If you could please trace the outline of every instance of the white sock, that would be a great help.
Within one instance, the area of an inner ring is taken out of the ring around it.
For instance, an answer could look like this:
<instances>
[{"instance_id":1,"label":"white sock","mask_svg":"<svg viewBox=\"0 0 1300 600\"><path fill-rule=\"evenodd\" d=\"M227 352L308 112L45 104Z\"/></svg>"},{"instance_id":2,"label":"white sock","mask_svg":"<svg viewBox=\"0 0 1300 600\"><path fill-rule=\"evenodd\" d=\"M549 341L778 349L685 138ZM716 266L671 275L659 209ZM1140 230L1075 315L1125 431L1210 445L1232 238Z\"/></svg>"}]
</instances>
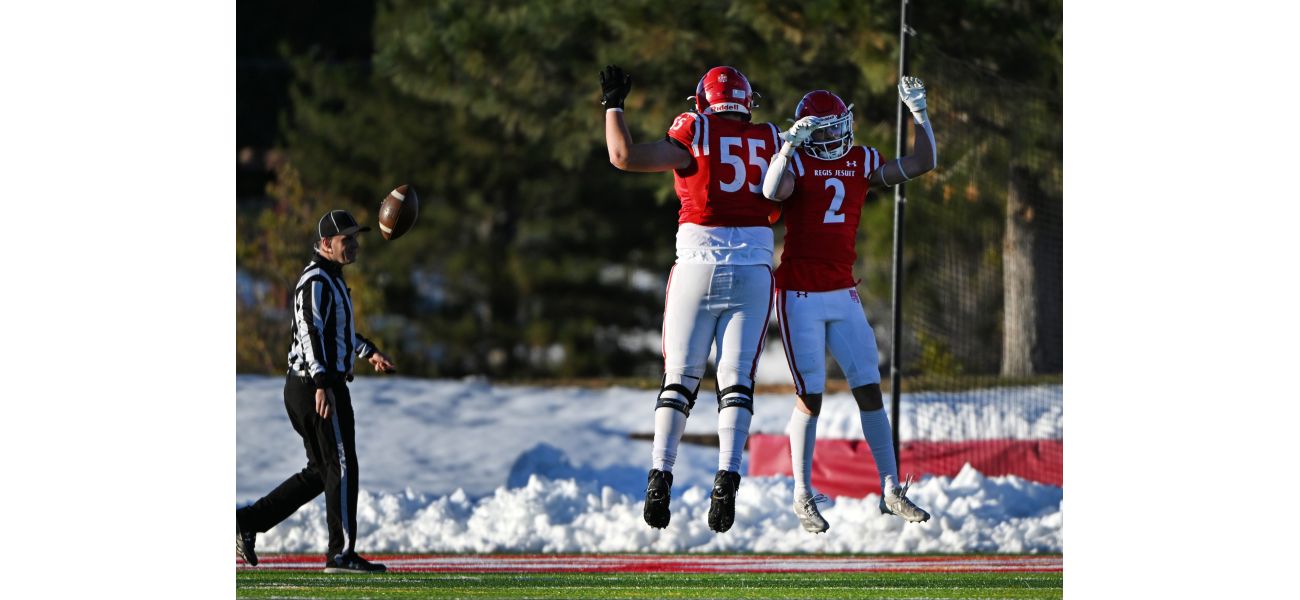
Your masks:
<instances>
[{"instance_id":1,"label":"white sock","mask_svg":"<svg viewBox=\"0 0 1300 600\"><path fill-rule=\"evenodd\" d=\"M893 436L888 416L884 408L872 411L860 411L860 418L865 438L871 450L873 458L880 476L882 493L888 492L884 487L886 475L892 476L894 481L898 482L897 463L893 447Z\"/></svg>"},{"instance_id":2,"label":"white sock","mask_svg":"<svg viewBox=\"0 0 1300 600\"><path fill-rule=\"evenodd\" d=\"M678 446L686 425L687 415L671 407L660 407L655 410L655 419L654 436L652 450L652 468L671 473L676 458Z\"/></svg>"},{"instance_id":3,"label":"white sock","mask_svg":"<svg viewBox=\"0 0 1300 600\"><path fill-rule=\"evenodd\" d=\"M814 451L816 435L816 428L818 417L804 413L796 407L793 411L787 429L789 439L794 480L794 497L811 494L811 468Z\"/></svg>"},{"instance_id":4,"label":"white sock","mask_svg":"<svg viewBox=\"0 0 1300 600\"><path fill-rule=\"evenodd\" d=\"M719 452L718 469L732 471L739 473L744 447L747 437L752 414L747 410L740 407L733 406L722 409L718 417Z\"/></svg>"}]
</instances>

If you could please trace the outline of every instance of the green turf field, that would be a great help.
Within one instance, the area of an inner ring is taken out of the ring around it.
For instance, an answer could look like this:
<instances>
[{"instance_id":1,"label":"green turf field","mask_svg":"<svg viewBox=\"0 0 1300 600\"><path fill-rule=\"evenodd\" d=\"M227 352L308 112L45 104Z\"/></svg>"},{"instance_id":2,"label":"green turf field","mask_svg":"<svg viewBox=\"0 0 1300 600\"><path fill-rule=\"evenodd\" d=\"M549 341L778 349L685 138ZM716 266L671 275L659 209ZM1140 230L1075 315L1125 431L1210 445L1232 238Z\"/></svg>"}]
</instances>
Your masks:
<instances>
[{"instance_id":1,"label":"green turf field","mask_svg":"<svg viewBox=\"0 0 1300 600\"><path fill-rule=\"evenodd\" d=\"M237 596L241 598L641 598L925 598L948 599L985 598L1062 598L1062 573L735 573L707 574L659 573L578 573L571 574L537 573L392 573L380 575L332 575L315 572L252 570L237 572Z\"/></svg>"}]
</instances>

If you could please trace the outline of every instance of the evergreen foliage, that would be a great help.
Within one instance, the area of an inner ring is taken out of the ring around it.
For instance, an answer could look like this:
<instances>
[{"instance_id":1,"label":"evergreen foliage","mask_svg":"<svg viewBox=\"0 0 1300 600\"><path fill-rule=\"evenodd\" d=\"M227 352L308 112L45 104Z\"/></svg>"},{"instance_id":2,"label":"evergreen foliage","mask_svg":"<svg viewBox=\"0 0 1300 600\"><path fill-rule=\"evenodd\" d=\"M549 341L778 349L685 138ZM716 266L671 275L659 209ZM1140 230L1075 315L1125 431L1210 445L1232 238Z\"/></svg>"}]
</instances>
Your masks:
<instances>
[{"instance_id":1,"label":"evergreen foliage","mask_svg":"<svg viewBox=\"0 0 1300 600\"><path fill-rule=\"evenodd\" d=\"M397 184L410 183L420 192L422 209L415 229L396 243L365 233L360 262L347 273L359 306L368 316L366 331L412 376L454 376L476 373L507 377L657 375L661 366L655 337L661 325L664 281L673 259L677 209L671 175L622 173L607 163L597 73L605 64L620 64L635 79L625 114L635 140L652 141L662 136L707 68L725 63L742 70L761 95L754 119L785 126L804 92L824 87L855 104L857 141L893 155L897 67L897 2L825 0L802 2L706 0L682 5L651 1L394 0L380 4L357 38L374 40L371 61L328 61L326 51L291 52L292 82L279 133L293 166L278 173L270 205L241 208L238 267L262 292L252 304L239 303L239 368L252 371L282 372L289 317L282 286L291 285L306 256L292 236L309 235L319 215L329 208L348 208L359 220L373 222L377 204ZM913 6L919 53L913 70L934 90L936 116L958 103L926 68L946 59L1026 88L1056 90L1056 100L1035 105L1031 131L1013 128L1023 145L1060 145L1060 4L980 2L959 6ZM1005 145L958 139L939 124L940 169L908 190L914 217L908 244L956 243L978 276L1000 286L998 248L988 241L1001 234L1004 188L975 176L984 169L1004 169L1016 154ZM862 227L859 265L873 322L887 322L892 192L872 193ZM1049 156L1024 162L1049 187L1061 166ZM995 292L970 308L995 319L988 334L996 339L999 298ZM992 99L962 96L964 114L980 117ZM943 293L924 284L908 290L912 302ZM1007 122L992 122L975 133L1011 136ZM936 348L949 369L961 369L962 354Z\"/></svg>"}]
</instances>

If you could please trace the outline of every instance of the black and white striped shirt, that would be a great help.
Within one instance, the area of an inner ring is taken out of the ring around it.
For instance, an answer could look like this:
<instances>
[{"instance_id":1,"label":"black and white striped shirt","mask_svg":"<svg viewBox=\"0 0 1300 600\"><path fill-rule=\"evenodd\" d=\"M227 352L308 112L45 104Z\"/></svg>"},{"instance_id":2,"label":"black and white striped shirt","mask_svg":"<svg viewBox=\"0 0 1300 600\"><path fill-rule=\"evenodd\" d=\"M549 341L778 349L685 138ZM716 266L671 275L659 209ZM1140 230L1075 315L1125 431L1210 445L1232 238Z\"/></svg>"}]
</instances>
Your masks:
<instances>
[{"instance_id":1,"label":"black and white striped shirt","mask_svg":"<svg viewBox=\"0 0 1300 600\"><path fill-rule=\"evenodd\" d=\"M350 291L342 277L342 266L317 254L302 273L295 289L292 327L293 341L288 357L291 373L312 378L320 389L339 382L352 373L354 356L365 359L377 350L373 343L355 332Z\"/></svg>"}]
</instances>

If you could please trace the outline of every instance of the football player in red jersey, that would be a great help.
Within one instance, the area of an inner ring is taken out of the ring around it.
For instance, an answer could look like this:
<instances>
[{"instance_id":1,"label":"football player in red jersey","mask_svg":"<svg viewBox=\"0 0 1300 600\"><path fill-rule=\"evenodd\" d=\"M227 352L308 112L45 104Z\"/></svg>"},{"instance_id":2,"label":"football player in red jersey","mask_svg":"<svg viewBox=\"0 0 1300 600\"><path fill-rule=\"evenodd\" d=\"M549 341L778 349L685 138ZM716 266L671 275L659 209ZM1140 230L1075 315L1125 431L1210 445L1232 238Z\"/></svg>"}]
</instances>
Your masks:
<instances>
[{"instance_id":1,"label":"football player in red jersey","mask_svg":"<svg viewBox=\"0 0 1300 600\"><path fill-rule=\"evenodd\" d=\"M795 476L794 511L805 529L818 534L830 528L815 505L826 497L812 494L810 476L817 421L824 388L827 347L845 374L859 408L863 431L882 479L881 511L914 522L928 521L929 515L906 498L907 483L899 485L891 428L882 400L876 340L863 309L852 273L860 214L869 186L893 186L935 169L937 155L921 80L906 76L899 85L900 97L912 112L917 131L914 154L886 162L876 148L853 145L853 109L831 92L819 89L805 95L796 109L796 125L782 137L785 141L764 180L764 195L781 202L787 227L784 248L776 276L777 315L797 397L789 425L792 465Z\"/></svg>"},{"instance_id":2,"label":"football player in red jersey","mask_svg":"<svg viewBox=\"0 0 1300 600\"><path fill-rule=\"evenodd\" d=\"M631 76L615 65L601 72L607 146L611 163L622 170L641 172L673 171L675 188L681 204L676 239L677 258L668 278L662 335L665 372L655 408L654 440L643 515L649 526L662 529L668 525L672 472L685 422L692 409L711 349L717 347L717 380L719 456L708 518L710 529L725 533L734 523L735 494L740 482L739 468L753 410L753 382L773 301L773 236L767 217L774 204L762 197L761 188L769 161L781 142L776 125L751 123L754 95L746 77L735 68L723 66L710 69L697 83L694 109L677 116L662 139L647 143L634 144L624 120L623 103L631 87Z\"/></svg>"}]
</instances>

